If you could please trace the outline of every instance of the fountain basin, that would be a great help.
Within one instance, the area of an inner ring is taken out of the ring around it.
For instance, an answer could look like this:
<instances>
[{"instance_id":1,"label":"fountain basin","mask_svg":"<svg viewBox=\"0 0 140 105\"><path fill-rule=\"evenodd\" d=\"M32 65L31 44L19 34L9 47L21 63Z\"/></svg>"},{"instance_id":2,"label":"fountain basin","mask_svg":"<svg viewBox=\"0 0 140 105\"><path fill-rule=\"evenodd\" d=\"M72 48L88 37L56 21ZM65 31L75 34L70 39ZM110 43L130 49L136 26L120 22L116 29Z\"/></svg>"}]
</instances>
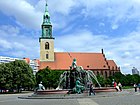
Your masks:
<instances>
[{"instance_id":1,"label":"fountain basin","mask_svg":"<svg viewBox=\"0 0 140 105\"><path fill-rule=\"evenodd\" d=\"M70 90L71 89L65 89L63 90L41 90L36 92L35 94L38 95L55 95L53 94L63 95L67 94ZM107 87L103 87L101 88L95 88L94 90L96 93L101 92L116 92L116 89L112 87L109 87L105 88ZM86 92L84 93L88 92L88 90L83 92Z\"/></svg>"},{"instance_id":2,"label":"fountain basin","mask_svg":"<svg viewBox=\"0 0 140 105\"><path fill-rule=\"evenodd\" d=\"M83 92L85 93L79 94L67 94L69 90L68 89L66 90L42 90L38 91L30 96L25 96L19 97L17 98L26 99L69 99L84 98L90 98L94 96L90 96L89 95L89 91L87 90ZM107 96L105 95L104 94L104 92L116 92L116 89L111 87L105 88L107 87L104 87L100 88L95 88L94 90L97 94L95 96L97 97L101 96ZM100 92L101 94L98 94ZM103 95L102 94L103 93Z\"/></svg>"},{"instance_id":3,"label":"fountain basin","mask_svg":"<svg viewBox=\"0 0 140 105\"><path fill-rule=\"evenodd\" d=\"M40 95L46 95L59 94L68 94L66 93L70 90L66 89L64 90L40 90L35 93L35 94Z\"/></svg>"}]
</instances>

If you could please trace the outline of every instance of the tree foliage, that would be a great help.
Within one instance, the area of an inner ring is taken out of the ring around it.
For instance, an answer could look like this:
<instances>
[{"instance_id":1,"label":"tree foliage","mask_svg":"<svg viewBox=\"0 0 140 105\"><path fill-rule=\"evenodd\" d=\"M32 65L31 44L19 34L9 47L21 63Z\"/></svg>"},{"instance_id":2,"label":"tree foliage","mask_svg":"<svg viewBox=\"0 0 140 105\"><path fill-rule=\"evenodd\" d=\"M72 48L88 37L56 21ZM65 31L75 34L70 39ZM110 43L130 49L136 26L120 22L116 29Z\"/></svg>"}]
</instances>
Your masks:
<instances>
[{"instance_id":1,"label":"tree foliage","mask_svg":"<svg viewBox=\"0 0 140 105\"><path fill-rule=\"evenodd\" d=\"M39 84L41 81L45 87L46 88L56 88L58 86L59 80L60 75L65 71L57 70L51 70L51 69L47 67L47 68L44 69L37 72L36 77L37 84Z\"/></svg>"},{"instance_id":2,"label":"tree foliage","mask_svg":"<svg viewBox=\"0 0 140 105\"><path fill-rule=\"evenodd\" d=\"M11 89L9 90L17 89L19 91L20 88L23 87L21 88L26 88L30 89L30 88L34 87L35 83L35 77L34 77L32 68L24 61L22 60L17 60L13 62L0 64L0 88L3 89Z\"/></svg>"},{"instance_id":3,"label":"tree foliage","mask_svg":"<svg viewBox=\"0 0 140 105\"><path fill-rule=\"evenodd\" d=\"M111 76L106 79L110 79L111 82L113 79L118 83L118 82L122 82L120 83L124 86L132 86L135 82L136 84L140 83L140 76L136 74L132 75L129 74L125 75L120 72L117 72L113 75L115 76Z\"/></svg>"}]
</instances>

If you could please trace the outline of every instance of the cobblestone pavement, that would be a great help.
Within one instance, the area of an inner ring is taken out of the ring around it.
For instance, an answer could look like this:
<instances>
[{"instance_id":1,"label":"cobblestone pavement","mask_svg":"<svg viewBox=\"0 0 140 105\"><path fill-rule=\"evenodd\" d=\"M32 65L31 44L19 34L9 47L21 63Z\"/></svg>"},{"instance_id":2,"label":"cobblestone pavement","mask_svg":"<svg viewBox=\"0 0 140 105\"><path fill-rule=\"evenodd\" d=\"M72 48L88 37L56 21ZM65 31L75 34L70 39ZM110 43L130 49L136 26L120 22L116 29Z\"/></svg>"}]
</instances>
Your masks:
<instances>
[{"instance_id":1,"label":"cobblestone pavement","mask_svg":"<svg viewBox=\"0 0 140 105\"><path fill-rule=\"evenodd\" d=\"M0 95L0 105L140 105L140 100L139 102L140 96L140 92L135 92L132 90L126 90L128 91L118 92L110 92L102 93L98 93L94 96L88 97L90 98L79 98L75 99L77 98L71 99L19 99L18 97L20 96L24 96L25 94L16 94L12 95L13 94L5 95ZM27 95L29 95L30 94L26 94Z\"/></svg>"}]
</instances>

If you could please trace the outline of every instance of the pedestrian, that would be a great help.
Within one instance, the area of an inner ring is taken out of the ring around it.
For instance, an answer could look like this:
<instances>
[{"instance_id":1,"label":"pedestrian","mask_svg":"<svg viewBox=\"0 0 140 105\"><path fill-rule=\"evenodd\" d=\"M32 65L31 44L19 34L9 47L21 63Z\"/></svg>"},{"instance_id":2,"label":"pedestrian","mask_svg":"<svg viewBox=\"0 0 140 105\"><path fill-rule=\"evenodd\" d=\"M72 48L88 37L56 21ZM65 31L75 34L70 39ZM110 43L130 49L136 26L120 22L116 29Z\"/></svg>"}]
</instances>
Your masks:
<instances>
[{"instance_id":1,"label":"pedestrian","mask_svg":"<svg viewBox=\"0 0 140 105\"><path fill-rule=\"evenodd\" d=\"M121 92L122 90L122 86L120 82L118 83L119 89Z\"/></svg>"},{"instance_id":2,"label":"pedestrian","mask_svg":"<svg viewBox=\"0 0 140 105\"><path fill-rule=\"evenodd\" d=\"M116 89L118 91L120 91L119 86L117 84Z\"/></svg>"},{"instance_id":3,"label":"pedestrian","mask_svg":"<svg viewBox=\"0 0 140 105\"><path fill-rule=\"evenodd\" d=\"M117 84L118 83L114 82L114 88L116 88Z\"/></svg>"},{"instance_id":4,"label":"pedestrian","mask_svg":"<svg viewBox=\"0 0 140 105\"><path fill-rule=\"evenodd\" d=\"M119 87L118 87L116 82L114 82L114 89L115 87L116 91L119 91Z\"/></svg>"},{"instance_id":5,"label":"pedestrian","mask_svg":"<svg viewBox=\"0 0 140 105\"><path fill-rule=\"evenodd\" d=\"M94 94L95 96L95 92L93 88L93 84L90 84L90 86L89 95L90 95Z\"/></svg>"},{"instance_id":6,"label":"pedestrian","mask_svg":"<svg viewBox=\"0 0 140 105\"><path fill-rule=\"evenodd\" d=\"M135 90L135 92L137 92L137 86L135 82L133 86Z\"/></svg>"}]
</instances>

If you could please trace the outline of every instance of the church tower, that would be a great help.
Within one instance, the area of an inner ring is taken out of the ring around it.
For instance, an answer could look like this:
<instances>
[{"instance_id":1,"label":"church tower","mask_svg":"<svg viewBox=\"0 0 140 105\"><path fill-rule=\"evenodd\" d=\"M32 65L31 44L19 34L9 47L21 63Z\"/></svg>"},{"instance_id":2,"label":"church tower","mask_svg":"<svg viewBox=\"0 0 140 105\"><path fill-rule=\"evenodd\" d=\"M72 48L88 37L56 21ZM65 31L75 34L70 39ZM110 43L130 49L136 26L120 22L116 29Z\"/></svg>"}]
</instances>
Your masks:
<instances>
[{"instance_id":1,"label":"church tower","mask_svg":"<svg viewBox=\"0 0 140 105\"><path fill-rule=\"evenodd\" d=\"M40 38L39 37L40 47L40 61L54 61L54 38L52 36L52 25L50 20L50 16L48 10L48 6L46 2L45 11L45 12L43 16L42 30L42 34Z\"/></svg>"}]
</instances>

